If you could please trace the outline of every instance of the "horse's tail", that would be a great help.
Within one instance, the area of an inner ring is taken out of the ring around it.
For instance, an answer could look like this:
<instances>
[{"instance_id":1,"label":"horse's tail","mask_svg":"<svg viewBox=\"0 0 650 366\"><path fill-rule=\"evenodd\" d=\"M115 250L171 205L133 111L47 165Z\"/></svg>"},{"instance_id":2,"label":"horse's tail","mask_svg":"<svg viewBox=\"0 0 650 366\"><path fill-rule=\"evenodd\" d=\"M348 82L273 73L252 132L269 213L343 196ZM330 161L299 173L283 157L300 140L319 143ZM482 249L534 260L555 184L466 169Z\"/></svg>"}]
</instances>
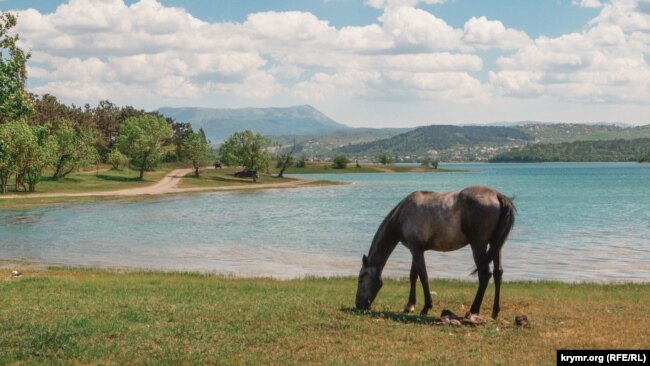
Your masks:
<instances>
[{"instance_id":1,"label":"horse's tail","mask_svg":"<svg viewBox=\"0 0 650 366\"><path fill-rule=\"evenodd\" d=\"M495 257L501 250L515 222L516 207L515 207L512 199L502 194L497 192L497 197L500 203L500 215L499 220L490 240L490 245L485 258L488 264L493 261ZM478 266L471 274L476 274L478 271Z\"/></svg>"}]
</instances>

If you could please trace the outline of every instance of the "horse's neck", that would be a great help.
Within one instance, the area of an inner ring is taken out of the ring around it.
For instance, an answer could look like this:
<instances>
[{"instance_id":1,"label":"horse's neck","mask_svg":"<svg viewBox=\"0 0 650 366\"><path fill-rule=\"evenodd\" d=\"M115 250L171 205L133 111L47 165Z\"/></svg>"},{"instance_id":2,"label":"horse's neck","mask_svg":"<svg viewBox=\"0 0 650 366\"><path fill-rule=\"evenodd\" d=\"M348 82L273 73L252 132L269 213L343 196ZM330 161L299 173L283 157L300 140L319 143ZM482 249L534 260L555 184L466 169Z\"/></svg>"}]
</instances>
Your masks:
<instances>
[{"instance_id":1,"label":"horse's neck","mask_svg":"<svg viewBox=\"0 0 650 366\"><path fill-rule=\"evenodd\" d=\"M368 259L370 266L378 266L381 270L384 267L389 257L392 253L399 241L398 236L393 232L387 228L382 228L377 234L373 241L369 252Z\"/></svg>"}]
</instances>

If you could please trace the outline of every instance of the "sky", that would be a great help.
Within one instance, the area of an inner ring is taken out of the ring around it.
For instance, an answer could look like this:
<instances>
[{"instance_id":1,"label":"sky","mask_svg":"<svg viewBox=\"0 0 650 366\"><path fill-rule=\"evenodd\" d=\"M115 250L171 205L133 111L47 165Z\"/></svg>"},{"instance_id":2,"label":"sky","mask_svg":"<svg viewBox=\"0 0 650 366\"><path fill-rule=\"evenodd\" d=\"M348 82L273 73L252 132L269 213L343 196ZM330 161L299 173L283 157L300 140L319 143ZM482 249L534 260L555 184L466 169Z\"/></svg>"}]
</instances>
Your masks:
<instances>
[{"instance_id":1,"label":"sky","mask_svg":"<svg viewBox=\"0 0 650 366\"><path fill-rule=\"evenodd\" d=\"M408 127L433 124L468 124L523 121L566 122L620 122L637 125L650 124L650 0L180 0L0 0L0 10L17 13L21 46L33 54L28 63L28 91L54 95L64 102L79 105L105 100L150 110L165 106L180 107L187 106L229 108L252 107L280 107L309 104L339 122L356 127Z\"/></svg>"}]
</instances>

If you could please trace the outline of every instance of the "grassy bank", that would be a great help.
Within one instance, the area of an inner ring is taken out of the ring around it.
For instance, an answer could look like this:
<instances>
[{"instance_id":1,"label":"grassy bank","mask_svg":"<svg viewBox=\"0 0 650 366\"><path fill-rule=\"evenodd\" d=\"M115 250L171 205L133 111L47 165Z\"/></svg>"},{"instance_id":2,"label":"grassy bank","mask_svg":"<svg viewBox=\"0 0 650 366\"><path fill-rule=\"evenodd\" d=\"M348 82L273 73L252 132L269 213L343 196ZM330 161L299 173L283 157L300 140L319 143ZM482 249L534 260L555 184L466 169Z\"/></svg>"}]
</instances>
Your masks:
<instances>
[{"instance_id":1,"label":"grassy bank","mask_svg":"<svg viewBox=\"0 0 650 366\"><path fill-rule=\"evenodd\" d=\"M159 181L161 178L175 167L172 165L165 165L160 168L153 171L145 172L144 179L139 181L139 171L129 169L119 170L110 170L106 167L98 171L88 171L71 173L65 177L55 180L48 176L43 177L42 181L36 186L36 193L77 193L107 191L147 186ZM14 192L12 191L8 193L29 196L32 192ZM9 183L14 183L11 179Z\"/></svg>"},{"instance_id":2,"label":"grassy bank","mask_svg":"<svg viewBox=\"0 0 650 366\"><path fill-rule=\"evenodd\" d=\"M386 280L372 312L357 312L351 309L356 285L355 278L279 281L264 279L240 279L190 274L63 269L35 270L17 279L8 279L9 271L5 269L0 285L3 301L0 311L0 364L273 364L555 364L555 348L647 348L650 322L645 314L650 297L650 284L609 285L546 283L506 283L503 287L501 320L477 328L433 326L430 318L402 315L399 311L406 301L408 286L406 282ZM432 281L432 290L437 292L434 307L436 314L445 307L461 314L467 308L476 288L475 282ZM510 324L516 314L528 314L532 328L520 329ZM490 314L491 287L486 295L483 312Z\"/></svg>"},{"instance_id":3,"label":"grassy bank","mask_svg":"<svg viewBox=\"0 0 650 366\"><path fill-rule=\"evenodd\" d=\"M201 171L199 177L197 177L192 173L185 175L177 187L182 188L211 187L232 187L234 186L263 184L284 183L291 182L296 180L288 177L280 178L276 176L265 174L260 174L260 176L256 183L253 182L251 178L238 178L234 176L234 172L241 170L240 168L227 167L221 169Z\"/></svg>"}]
</instances>

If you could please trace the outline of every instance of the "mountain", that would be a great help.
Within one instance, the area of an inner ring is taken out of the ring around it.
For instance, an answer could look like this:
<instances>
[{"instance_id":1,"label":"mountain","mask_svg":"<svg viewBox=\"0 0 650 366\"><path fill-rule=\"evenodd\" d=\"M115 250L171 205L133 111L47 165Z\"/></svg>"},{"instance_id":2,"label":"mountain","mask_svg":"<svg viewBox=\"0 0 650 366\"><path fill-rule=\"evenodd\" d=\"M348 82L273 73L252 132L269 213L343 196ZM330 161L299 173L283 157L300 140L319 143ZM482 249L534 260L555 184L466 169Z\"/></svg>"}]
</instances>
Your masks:
<instances>
[{"instance_id":1,"label":"mountain","mask_svg":"<svg viewBox=\"0 0 650 366\"><path fill-rule=\"evenodd\" d=\"M511 127L485 126L430 125L430 126L420 127L392 137L367 143L344 146L338 149L338 153L360 156L375 156L381 153L386 153L399 156L413 155L426 156L429 150L441 151L461 147L467 147L523 144L532 140L531 136L527 133Z\"/></svg>"},{"instance_id":2,"label":"mountain","mask_svg":"<svg viewBox=\"0 0 650 366\"><path fill-rule=\"evenodd\" d=\"M350 129L350 127L338 123L311 106L306 105L283 108L249 108L233 109L199 108L188 107L180 108L165 107L159 108L158 112L167 117L171 117L180 122L190 122L195 131L202 127L208 138L214 143L221 142L233 133L247 129L266 135L274 136L279 135L290 135L321 134Z\"/></svg>"}]
</instances>

